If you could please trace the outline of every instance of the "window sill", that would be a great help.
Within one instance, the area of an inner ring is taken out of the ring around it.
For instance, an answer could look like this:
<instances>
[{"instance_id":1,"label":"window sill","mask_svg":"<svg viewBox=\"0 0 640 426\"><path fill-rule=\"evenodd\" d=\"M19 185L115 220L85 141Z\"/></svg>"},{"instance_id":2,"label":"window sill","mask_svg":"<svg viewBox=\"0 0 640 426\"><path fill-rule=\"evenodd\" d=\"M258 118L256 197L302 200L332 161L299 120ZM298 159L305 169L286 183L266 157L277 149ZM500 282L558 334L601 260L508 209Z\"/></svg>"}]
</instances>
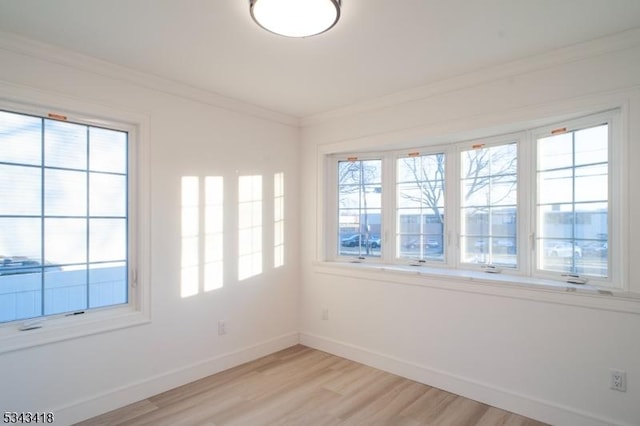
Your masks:
<instances>
[{"instance_id":1,"label":"window sill","mask_svg":"<svg viewBox=\"0 0 640 426\"><path fill-rule=\"evenodd\" d=\"M0 354L48 344L106 332L146 324L151 322L149 316L143 312L128 306L112 308L85 312L81 315L73 315L37 318L21 321L17 321L0 326ZM41 324L40 328L23 331L19 329L27 322Z\"/></svg>"},{"instance_id":2,"label":"window sill","mask_svg":"<svg viewBox=\"0 0 640 426\"><path fill-rule=\"evenodd\" d=\"M489 295L584 307L617 312L631 313L640 315L640 294L613 290L604 290L588 285L577 285L537 278L461 270L453 270L422 266L368 264L332 261L322 261L314 263L315 273L329 275L406 285L427 287L447 290Z\"/></svg>"}]
</instances>

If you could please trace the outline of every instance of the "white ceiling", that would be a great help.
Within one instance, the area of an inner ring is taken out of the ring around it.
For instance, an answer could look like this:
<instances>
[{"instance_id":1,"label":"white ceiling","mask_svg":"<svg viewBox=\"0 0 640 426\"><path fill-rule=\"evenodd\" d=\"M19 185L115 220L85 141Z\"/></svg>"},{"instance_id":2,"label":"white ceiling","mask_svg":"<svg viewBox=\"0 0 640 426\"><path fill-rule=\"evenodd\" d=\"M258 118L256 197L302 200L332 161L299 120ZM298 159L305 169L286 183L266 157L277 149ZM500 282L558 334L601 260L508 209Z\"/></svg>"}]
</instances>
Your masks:
<instances>
[{"instance_id":1,"label":"white ceiling","mask_svg":"<svg viewBox=\"0 0 640 426\"><path fill-rule=\"evenodd\" d=\"M640 0L343 0L342 19L330 32L306 39L293 39L277 36L260 29L250 18L248 0L0 0L0 30L62 47L80 53L296 117L304 117L431 83L436 81L634 28L640 27Z\"/></svg>"}]
</instances>

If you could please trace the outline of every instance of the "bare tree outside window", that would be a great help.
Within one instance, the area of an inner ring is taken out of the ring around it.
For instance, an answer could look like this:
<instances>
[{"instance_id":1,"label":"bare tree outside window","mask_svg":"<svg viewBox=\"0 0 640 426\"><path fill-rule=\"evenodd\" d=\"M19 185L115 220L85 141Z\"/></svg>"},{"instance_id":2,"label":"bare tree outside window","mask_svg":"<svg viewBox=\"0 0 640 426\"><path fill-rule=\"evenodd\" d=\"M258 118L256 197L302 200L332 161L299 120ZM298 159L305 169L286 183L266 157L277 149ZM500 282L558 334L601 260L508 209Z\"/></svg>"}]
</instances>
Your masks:
<instances>
[{"instance_id":1,"label":"bare tree outside window","mask_svg":"<svg viewBox=\"0 0 640 426\"><path fill-rule=\"evenodd\" d=\"M461 152L461 234L462 262L471 263L492 264L516 268L517 261L517 143L512 143L488 147L480 146Z\"/></svg>"},{"instance_id":2,"label":"bare tree outside window","mask_svg":"<svg viewBox=\"0 0 640 426\"><path fill-rule=\"evenodd\" d=\"M445 183L445 155L441 153L426 155L420 155L416 153L397 160L397 220L398 224L397 235L398 244L396 254L400 258L413 258L444 261L444 205Z\"/></svg>"}]
</instances>

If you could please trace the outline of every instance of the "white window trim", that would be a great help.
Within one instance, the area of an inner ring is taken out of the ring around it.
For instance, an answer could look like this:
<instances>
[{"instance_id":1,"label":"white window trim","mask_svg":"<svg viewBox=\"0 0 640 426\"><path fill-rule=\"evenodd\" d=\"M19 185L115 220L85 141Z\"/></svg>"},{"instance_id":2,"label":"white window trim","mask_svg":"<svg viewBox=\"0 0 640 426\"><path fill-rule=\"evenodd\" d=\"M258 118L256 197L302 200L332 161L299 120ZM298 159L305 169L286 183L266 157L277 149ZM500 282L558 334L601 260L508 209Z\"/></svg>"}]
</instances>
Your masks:
<instances>
[{"instance_id":1,"label":"white window trim","mask_svg":"<svg viewBox=\"0 0 640 426\"><path fill-rule=\"evenodd\" d=\"M449 181L452 170L450 158L451 154L449 147L440 145L411 149L405 149L394 152L390 160L390 164L392 169L391 182L388 187L393 188L393 192L389 194L389 199L397 203L397 161L403 158L407 158L411 153L419 153L419 156L426 156L442 154L445 155L445 174L444 178L445 184ZM444 224L443 235L443 240L446 240L445 249L443 252L443 260L439 261L424 259L419 260L407 258L402 258L398 257L396 249L398 243L396 240L395 245L386 244L387 248L388 258L393 260L395 264L402 264L410 266L418 266L422 265L438 268L446 268L450 266L455 257L450 248L453 241L451 230L456 228L447 219ZM452 202L452 197L455 196L450 189L445 187L444 200L444 209L446 213ZM396 228L388 229L387 235L394 235L394 239L398 233ZM397 204L394 203L393 215L393 221L397 222ZM385 244L382 249L385 250Z\"/></svg>"},{"instance_id":2,"label":"white window trim","mask_svg":"<svg viewBox=\"0 0 640 426\"><path fill-rule=\"evenodd\" d=\"M526 140L525 132L518 132L508 134L482 138L456 143L453 151L454 173L453 178L447 186L453 187L453 203L451 208L455 209L455 228L452 229L452 233L456 233L452 239L453 243L450 248L452 256L455 260L455 269L483 272L483 265L463 262L460 249L462 236L457 232L461 230L461 211L462 207L460 182L461 168L461 154L476 143L480 143L486 148L509 144L515 142L517 147L517 158L521 159L522 148ZM521 169L522 162L518 159L517 168L517 213L518 223L516 239L518 248L517 264L516 268L502 268L503 273L507 275L528 275L528 264L521 254L524 250L521 236L523 231L523 222L521 212L528 199L526 191L521 190L526 187L521 183L525 178Z\"/></svg>"},{"instance_id":3,"label":"white window trim","mask_svg":"<svg viewBox=\"0 0 640 426\"><path fill-rule=\"evenodd\" d=\"M383 159L382 153L359 153L352 155L346 156L342 154L333 155L328 157L326 163L329 168L328 179L326 187L328 193L333 192L334 196L327 200L327 204L329 207L327 211L327 222L334 221L337 230L338 217L337 219L338 203L337 191L334 189L338 187L337 175L337 165L339 161L346 161L350 158L357 158L357 161L378 160L382 160L382 168L381 172L382 180L382 203L387 204L385 198L389 196L385 182L386 178L390 172L388 164ZM326 237L327 244L325 246L327 258L337 261L343 261L355 263L370 262L384 258L385 254L382 251L380 257L370 258L364 258L356 256L348 256L340 255L337 249L338 245L338 232L334 232ZM380 221L384 231L385 227L385 212L382 208ZM384 243L388 238L387 233L383 231L380 236L383 242L383 251L385 246ZM333 220L328 218L333 216Z\"/></svg>"},{"instance_id":4,"label":"white window trim","mask_svg":"<svg viewBox=\"0 0 640 426\"><path fill-rule=\"evenodd\" d=\"M520 130L506 135L494 137L481 137L482 142L518 140L518 158L528 157L529 161L518 161L518 268L514 270L505 270L497 281L525 285L558 288L572 292L579 290L595 292L602 291L607 294L614 292L628 294L630 290L625 271L627 241L622 233L626 223L626 198L622 195L628 193L626 186L626 165L627 136L623 131L622 123L628 115L628 104L618 102L612 105L592 109L600 112L594 114L582 113L575 119L560 113L557 119L549 118L544 124L537 119L532 126L522 126ZM540 129L558 127L550 122L559 122L574 125L581 122L593 124L596 119L603 116L610 117L611 126L610 131L615 133L615 140L610 137L610 164L621 164L623 167L609 167L610 175L609 211L610 219L610 241L616 239L615 251L610 254L609 278L605 281L595 279L587 285L576 287L561 280L559 273L540 273L536 270L535 251L530 239L536 228L535 203L536 185L535 172L536 168L535 137ZM450 242L444 262L429 262L419 266L420 273L452 276L462 279L471 279L475 282L492 282L497 280L488 274L461 264L459 249L459 235L450 236L459 229L458 176L461 147L470 142L453 141L449 144L388 151L383 150L360 155L357 150L331 153L331 144L318 149L319 162L318 183L320 187L318 205L325 219L318 224L318 253L325 253L317 260L333 263L362 263L359 267L375 269L416 272L415 263L401 262L395 258L395 243L395 227L383 218L395 212L395 200L392 208L383 206L382 221L383 250L380 258L355 259L337 255L337 219L333 218L337 207L336 186L336 159L356 156L360 159L383 158L383 200L393 199L395 195L395 160L404 153L414 151L426 154L436 152L443 152L449 157L453 155L456 165L447 169L446 176L449 182L446 200L456 199L455 204L449 203L445 210L450 212L454 206L457 214L447 216L447 237ZM357 144L362 147L362 139Z\"/></svg>"},{"instance_id":5,"label":"white window trim","mask_svg":"<svg viewBox=\"0 0 640 426\"><path fill-rule=\"evenodd\" d=\"M150 298L150 219L149 138L149 119L147 115L123 110L22 86L0 82L0 107L6 110L46 117L50 113L65 115L69 121L96 126L117 128L129 132L129 169L128 174L130 195L128 216L129 230L128 275L129 279L128 304L87 310L81 315L55 315L0 324L0 354L13 351L149 323L151 319ZM21 331L25 323L36 323L42 327L33 330Z\"/></svg>"},{"instance_id":6,"label":"white window trim","mask_svg":"<svg viewBox=\"0 0 640 426\"><path fill-rule=\"evenodd\" d=\"M608 267L609 277L601 278L589 276L589 283L595 286L615 290L623 290L628 289L623 285L626 281L624 272L623 253L628 252L624 248L628 242L623 234L621 225L625 222L624 212L626 208L626 198L627 189L623 177L626 167L612 167L612 164L625 164L623 158L624 147L621 121L622 111L619 109L606 111L581 117L573 120L566 120L537 128L531 131L529 139L530 146L528 151L530 155L531 179L530 185L531 197L530 213L531 221L530 234L536 235L537 231L536 213L537 195L535 178L537 153L537 139L546 136L550 136L552 131L560 126L567 127L567 131L573 131L605 122L609 123L608 194L608 227L609 263ZM556 273L539 269L535 258L536 254L532 248L529 258L532 270L532 276L544 279L558 280L561 273Z\"/></svg>"}]
</instances>

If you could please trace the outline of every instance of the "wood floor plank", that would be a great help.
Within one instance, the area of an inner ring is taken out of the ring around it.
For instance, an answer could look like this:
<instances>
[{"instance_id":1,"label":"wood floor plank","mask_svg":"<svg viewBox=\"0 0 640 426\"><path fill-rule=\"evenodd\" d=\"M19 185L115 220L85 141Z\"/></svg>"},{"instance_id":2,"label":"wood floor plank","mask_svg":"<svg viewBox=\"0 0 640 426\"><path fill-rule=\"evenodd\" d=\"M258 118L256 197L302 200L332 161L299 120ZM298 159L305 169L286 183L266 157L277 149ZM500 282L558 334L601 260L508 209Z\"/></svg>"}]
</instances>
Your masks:
<instances>
[{"instance_id":1,"label":"wood floor plank","mask_svg":"<svg viewBox=\"0 0 640 426\"><path fill-rule=\"evenodd\" d=\"M222 426L267 426L352 426L359 425L420 426L424 425L543 426L540 422L511 413L320 351L297 345L279 352L165 392L128 406L79 423L83 426L110 425L144 426L149 425Z\"/></svg>"}]
</instances>

